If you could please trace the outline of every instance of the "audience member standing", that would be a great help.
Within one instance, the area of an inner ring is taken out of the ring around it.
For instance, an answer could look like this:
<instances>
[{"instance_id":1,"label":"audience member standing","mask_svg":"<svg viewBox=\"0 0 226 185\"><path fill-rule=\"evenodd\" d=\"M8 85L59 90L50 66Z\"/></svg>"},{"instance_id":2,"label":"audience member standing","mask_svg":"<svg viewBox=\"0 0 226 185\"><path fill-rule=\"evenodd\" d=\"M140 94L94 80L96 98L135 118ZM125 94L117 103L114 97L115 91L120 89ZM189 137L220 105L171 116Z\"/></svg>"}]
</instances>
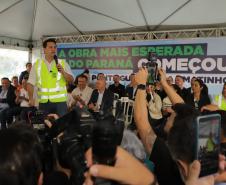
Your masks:
<instances>
[{"instance_id":1,"label":"audience member standing","mask_svg":"<svg viewBox=\"0 0 226 185\"><path fill-rule=\"evenodd\" d=\"M175 83L181 90L181 95L183 99L184 100L185 100L188 93L188 90L184 87L184 83L185 79L184 77L180 75L176 75L175 79Z\"/></svg>"},{"instance_id":2,"label":"audience member standing","mask_svg":"<svg viewBox=\"0 0 226 185\"><path fill-rule=\"evenodd\" d=\"M22 72L21 73L19 77L19 84L22 84L22 80L24 79L24 76L29 76L30 70L31 72L32 64L31 62L27 62L26 65L26 70Z\"/></svg>"},{"instance_id":3,"label":"audience member standing","mask_svg":"<svg viewBox=\"0 0 226 185\"><path fill-rule=\"evenodd\" d=\"M121 84L120 83L120 76L118 75L114 75L113 78L114 84L111 85L107 88L110 90L114 93L118 94L119 95L119 99L120 98L124 96L125 96L125 86Z\"/></svg>"},{"instance_id":4,"label":"audience member standing","mask_svg":"<svg viewBox=\"0 0 226 185\"><path fill-rule=\"evenodd\" d=\"M186 103L192 106L196 109L200 111L203 106L210 104L210 99L208 95L208 89L206 85L205 85L201 79L196 79L194 82L194 86L193 84L192 89L193 93L189 95L188 93L186 100L185 98L186 102Z\"/></svg>"}]
</instances>

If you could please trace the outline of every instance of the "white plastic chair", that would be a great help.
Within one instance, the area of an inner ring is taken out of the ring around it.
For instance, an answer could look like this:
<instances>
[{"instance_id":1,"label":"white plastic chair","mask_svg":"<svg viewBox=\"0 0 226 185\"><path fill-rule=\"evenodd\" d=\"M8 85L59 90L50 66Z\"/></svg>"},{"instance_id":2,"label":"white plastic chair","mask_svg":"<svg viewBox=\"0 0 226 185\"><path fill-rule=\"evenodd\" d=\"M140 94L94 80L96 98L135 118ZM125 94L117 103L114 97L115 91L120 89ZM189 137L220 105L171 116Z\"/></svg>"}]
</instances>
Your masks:
<instances>
[{"instance_id":1,"label":"white plastic chair","mask_svg":"<svg viewBox=\"0 0 226 185\"><path fill-rule=\"evenodd\" d=\"M115 117L116 112L116 108L117 102L119 99L119 94L115 93L114 92L114 97L113 106L112 113Z\"/></svg>"},{"instance_id":2,"label":"white plastic chair","mask_svg":"<svg viewBox=\"0 0 226 185\"><path fill-rule=\"evenodd\" d=\"M125 121L124 119L125 127L127 127L131 122L132 124L134 109L134 101L129 99L128 97L120 97L122 98L118 100L122 103L123 107L123 112L125 116Z\"/></svg>"}]
</instances>

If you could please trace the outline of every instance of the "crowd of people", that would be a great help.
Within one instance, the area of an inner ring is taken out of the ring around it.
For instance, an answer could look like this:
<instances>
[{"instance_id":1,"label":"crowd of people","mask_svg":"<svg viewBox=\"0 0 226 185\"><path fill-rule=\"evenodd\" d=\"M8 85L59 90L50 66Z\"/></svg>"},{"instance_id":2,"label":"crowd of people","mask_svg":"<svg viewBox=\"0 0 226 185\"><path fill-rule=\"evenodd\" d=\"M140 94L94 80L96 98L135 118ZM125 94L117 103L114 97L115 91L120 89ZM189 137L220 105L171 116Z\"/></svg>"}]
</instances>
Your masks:
<instances>
[{"instance_id":1,"label":"crowd of people","mask_svg":"<svg viewBox=\"0 0 226 185\"><path fill-rule=\"evenodd\" d=\"M51 178L43 177L43 146L37 134L30 123L30 114L40 110L52 115L56 115L55 120L76 108L86 108L95 118L100 114L111 112L115 98L127 97L134 101L134 118L131 124L135 125L131 133L135 139L128 139L125 131L122 143L127 143L117 147L115 166L110 166L94 164L92 160L92 148L88 149L85 153L87 170L84 174L85 178L84 184L93 185L93 177L99 177L116 181L120 184L143 185L157 184L162 185L170 184L177 185L202 185L226 182L225 161L226 126L225 122L226 100L226 82L223 86L222 93L218 95L211 101L208 92L208 88L203 81L195 77L191 78L191 88L184 88L184 76L177 75L174 80L171 76L167 76L163 70L159 69L160 80L152 84L147 84L148 73L146 68L142 68L136 73L130 74L130 83L126 87L120 83L120 76L116 74L113 78L114 83L108 86L104 74L99 72L95 81L91 82L89 76L90 71L86 70L75 78L68 64L63 60L56 59L56 41L48 38L43 44L45 58L37 60L34 64L26 63L26 70L18 77L14 76L11 81L6 77L1 79L0 94L0 121L1 125L0 136L0 185L32 185L51 184ZM219 170L217 174L199 178L201 163L194 158L195 148L195 118L204 112L220 112L222 119L221 129L222 133L221 144L223 153L219 157ZM63 169L56 161L59 173L54 175L54 184L70 184L70 169ZM141 158L136 155L139 147L142 152ZM51 127L51 123L46 122L47 127Z\"/></svg>"}]
</instances>

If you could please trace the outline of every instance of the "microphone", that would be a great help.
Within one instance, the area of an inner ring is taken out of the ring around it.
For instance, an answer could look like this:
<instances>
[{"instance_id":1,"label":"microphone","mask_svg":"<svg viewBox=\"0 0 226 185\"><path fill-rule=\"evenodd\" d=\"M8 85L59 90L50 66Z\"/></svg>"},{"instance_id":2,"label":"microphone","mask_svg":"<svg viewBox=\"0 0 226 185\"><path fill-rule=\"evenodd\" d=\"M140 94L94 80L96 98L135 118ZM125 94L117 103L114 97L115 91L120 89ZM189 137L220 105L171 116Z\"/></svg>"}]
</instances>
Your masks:
<instances>
[{"instance_id":1,"label":"microphone","mask_svg":"<svg viewBox=\"0 0 226 185\"><path fill-rule=\"evenodd\" d=\"M58 59L57 55L54 55L53 57L57 66L58 63ZM59 72L59 69L58 70Z\"/></svg>"},{"instance_id":2,"label":"microphone","mask_svg":"<svg viewBox=\"0 0 226 185\"><path fill-rule=\"evenodd\" d=\"M58 63L58 59L57 55L53 55L55 56L53 57L56 63L57 66Z\"/></svg>"}]
</instances>

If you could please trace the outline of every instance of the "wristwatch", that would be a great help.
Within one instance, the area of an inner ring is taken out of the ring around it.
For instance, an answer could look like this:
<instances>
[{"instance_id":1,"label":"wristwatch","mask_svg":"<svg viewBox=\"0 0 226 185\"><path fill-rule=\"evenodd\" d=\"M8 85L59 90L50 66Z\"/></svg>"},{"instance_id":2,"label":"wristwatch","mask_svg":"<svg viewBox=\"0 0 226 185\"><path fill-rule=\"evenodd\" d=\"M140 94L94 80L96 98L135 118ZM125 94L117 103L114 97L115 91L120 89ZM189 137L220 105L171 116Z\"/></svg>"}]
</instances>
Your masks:
<instances>
[{"instance_id":1,"label":"wristwatch","mask_svg":"<svg viewBox=\"0 0 226 185\"><path fill-rule=\"evenodd\" d=\"M142 84L139 84L137 87L137 89L144 90L146 90L146 85Z\"/></svg>"}]
</instances>

